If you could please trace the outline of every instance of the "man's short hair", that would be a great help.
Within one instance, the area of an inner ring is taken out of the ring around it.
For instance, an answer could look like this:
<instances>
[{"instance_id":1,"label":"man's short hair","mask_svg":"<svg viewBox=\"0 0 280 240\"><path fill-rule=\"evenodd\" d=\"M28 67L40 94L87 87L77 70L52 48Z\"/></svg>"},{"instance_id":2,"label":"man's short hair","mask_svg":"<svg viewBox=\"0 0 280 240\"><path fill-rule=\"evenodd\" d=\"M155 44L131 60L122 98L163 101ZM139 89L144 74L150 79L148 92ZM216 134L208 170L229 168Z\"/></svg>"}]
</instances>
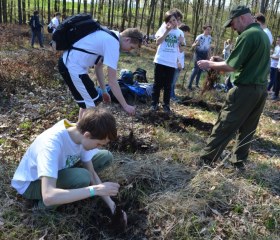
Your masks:
<instances>
[{"instance_id":1,"label":"man's short hair","mask_svg":"<svg viewBox=\"0 0 280 240\"><path fill-rule=\"evenodd\" d=\"M111 142L112 141L117 139L117 134L116 121L113 115L108 110L101 108L100 108L94 107L96 108L91 108L86 110L82 116L82 118L78 121L77 126L78 131L82 134L86 133L84 132L89 132L91 135L92 139L96 139L101 140L108 138Z\"/></svg>"},{"instance_id":2,"label":"man's short hair","mask_svg":"<svg viewBox=\"0 0 280 240\"><path fill-rule=\"evenodd\" d=\"M143 41L143 35L141 31L139 29L135 28L128 28L122 32L121 35L123 37L127 37L131 38L131 43L138 44L140 48Z\"/></svg>"},{"instance_id":3,"label":"man's short hair","mask_svg":"<svg viewBox=\"0 0 280 240\"><path fill-rule=\"evenodd\" d=\"M60 12L56 12L54 16L56 17L57 16L61 16L61 13Z\"/></svg>"},{"instance_id":4,"label":"man's short hair","mask_svg":"<svg viewBox=\"0 0 280 240\"><path fill-rule=\"evenodd\" d=\"M38 9L37 11L36 9L33 13L33 15L38 15L39 13Z\"/></svg>"},{"instance_id":5,"label":"man's short hair","mask_svg":"<svg viewBox=\"0 0 280 240\"><path fill-rule=\"evenodd\" d=\"M265 20L265 16L261 13L258 13L255 15L255 19L259 22L263 24L265 24L266 18Z\"/></svg>"}]
</instances>

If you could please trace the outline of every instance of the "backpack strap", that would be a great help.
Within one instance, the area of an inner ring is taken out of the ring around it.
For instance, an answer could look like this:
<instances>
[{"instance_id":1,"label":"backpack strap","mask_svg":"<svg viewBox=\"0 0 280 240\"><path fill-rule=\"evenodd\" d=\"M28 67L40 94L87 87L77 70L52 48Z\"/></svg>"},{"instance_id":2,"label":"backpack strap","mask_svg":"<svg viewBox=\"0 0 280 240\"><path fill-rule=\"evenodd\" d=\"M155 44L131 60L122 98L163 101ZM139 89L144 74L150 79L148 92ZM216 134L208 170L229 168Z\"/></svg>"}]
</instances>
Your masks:
<instances>
[{"instance_id":1,"label":"backpack strap","mask_svg":"<svg viewBox=\"0 0 280 240\"><path fill-rule=\"evenodd\" d=\"M69 54L72 49L86 53L94 55L98 55L96 53L90 52L86 50L79 48L71 46L71 47L68 51L67 57L66 60L67 61ZM117 35L113 32L108 29L107 29L103 27L100 30L104 31L111 35L112 36L118 41L119 41L119 39ZM99 55L96 60L95 63L96 64L98 63L102 56L100 55Z\"/></svg>"}]
</instances>

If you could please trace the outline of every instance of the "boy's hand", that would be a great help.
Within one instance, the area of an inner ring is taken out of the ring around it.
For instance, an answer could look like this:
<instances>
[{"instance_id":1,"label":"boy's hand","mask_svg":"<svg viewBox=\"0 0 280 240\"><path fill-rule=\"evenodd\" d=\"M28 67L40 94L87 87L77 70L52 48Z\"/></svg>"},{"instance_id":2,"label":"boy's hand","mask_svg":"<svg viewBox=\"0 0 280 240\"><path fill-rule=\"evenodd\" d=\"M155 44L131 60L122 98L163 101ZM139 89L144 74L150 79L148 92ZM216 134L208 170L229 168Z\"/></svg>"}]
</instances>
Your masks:
<instances>
[{"instance_id":1,"label":"boy's hand","mask_svg":"<svg viewBox=\"0 0 280 240\"><path fill-rule=\"evenodd\" d=\"M127 226L127 216L125 212L118 206L116 206L115 210L111 218L111 227L113 231L117 231L115 232L121 233L125 231Z\"/></svg>"},{"instance_id":2,"label":"boy's hand","mask_svg":"<svg viewBox=\"0 0 280 240\"><path fill-rule=\"evenodd\" d=\"M135 107L130 105L125 105L127 106L123 107L126 112L130 115L135 115Z\"/></svg>"},{"instance_id":3,"label":"boy's hand","mask_svg":"<svg viewBox=\"0 0 280 240\"><path fill-rule=\"evenodd\" d=\"M104 103L110 103L111 102L111 98L108 92L104 92L103 94L102 92L102 98Z\"/></svg>"},{"instance_id":4,"label":"boy's hand","mask_svg":"<svg viewBox=\"0 0 280 240\"><path fill-rule=\"evenodd\" d=\"M96 195L101 196L116 196L118 193L120 185L117 183L109 182L105 182L101 184L99 184L94 186L94 188Z\"/></svg>"}]
</instances>

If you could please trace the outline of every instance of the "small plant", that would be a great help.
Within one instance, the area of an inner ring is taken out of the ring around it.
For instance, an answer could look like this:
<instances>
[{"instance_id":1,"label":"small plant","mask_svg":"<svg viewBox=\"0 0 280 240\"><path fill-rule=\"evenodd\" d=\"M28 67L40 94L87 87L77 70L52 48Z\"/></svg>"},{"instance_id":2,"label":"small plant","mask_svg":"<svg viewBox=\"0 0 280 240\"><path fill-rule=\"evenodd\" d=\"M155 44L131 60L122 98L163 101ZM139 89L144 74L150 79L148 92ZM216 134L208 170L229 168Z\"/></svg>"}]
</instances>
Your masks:
<instances>
[{"instance_id":1,"label":"small plant","mask_svg":"<svg viewBox=\"0 0 280 240\"><path fill-rule=\"evenodd\" d=\"M20 123L19 128L23 130L30 130L32 127L32 122L31 121L28 121Z\"/></svg>"},{"instance_id":2,"label":"small plant","mask_svg":"<svg viewBox=\"0 0 280 240\"><path fill-rule=\"evenodd\" d=\"M244 207L240 204L236 204L233 209L234 212L238 214L242 214L244 211Z\"/></svg>"}]
</instances>

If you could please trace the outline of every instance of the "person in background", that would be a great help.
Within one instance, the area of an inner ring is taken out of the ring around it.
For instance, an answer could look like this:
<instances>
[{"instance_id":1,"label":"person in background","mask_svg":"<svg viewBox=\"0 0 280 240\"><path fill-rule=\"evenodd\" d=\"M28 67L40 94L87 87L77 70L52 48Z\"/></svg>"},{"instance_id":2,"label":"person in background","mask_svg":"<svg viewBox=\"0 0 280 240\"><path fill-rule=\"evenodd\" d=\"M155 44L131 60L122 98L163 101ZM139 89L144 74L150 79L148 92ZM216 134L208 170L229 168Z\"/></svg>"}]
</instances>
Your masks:
<instances>
[{"instance_id":1,"label":"person in background","mask_svg":"<svg viewBox=\"0 0 280 240\"><path fill-rule=\"evenodd\" d=\"M202 69L206 70L210 68L216 70L226 72L233 72L232 79L234 86L227 94L226 101L223 106L202 154L200 158L199 164L213 165L220 157L223 151L233 137L236 135L236 140L230 162L235 168L241 169L245 169L245 162L248 158L250 145L261 115L264 108L267 96L267 75L269 71L270 47L270 42L267 36L258 23L256 24L249 8L245 6L236 6L230 12L230 16L224 25L225 28L230 27L239 34L235 47L227 60L220 62L216 62L205 60L198 61L198 66Z\"/></svg>"},{"instance_id":2,"label":"person in background","mask_svg":"<svg viewBox=\"0 0 280 240\"><path fill-rule=\"evenodd\" d=\"M113 215L117 205L110 197L118 195L120 184L113 182L102 182L96 173L105 169L114 160L111 152L104 150L100 150L97 148L105 146L108 142L117 138L117 131L115 118L108 110L94 108L96 109L88 109L80 120L75 124L70 122L66 119L61 120L53 126L42 133L31 144L22 158L14 174L11 184L23 197L34 202L36 210L55 210L58 206L92 197L100 196L107 205ZM122 211L124 221L126 222L126 213ZM82 163L82 166L77 166L78 161Z\"/></svg>"},{"instance_id":3,"label":"person in background","mask_svg":"<svg viewBox=\"0 0 280 240\"><path fill-rule=\"evenodd\" d=\"M49 25L49 27L53 28L53 32L52 32L53 34L60 23L60 21L61 13L60 12L56 12Z\"/></svg>"},{"instance_id":4,"label":"person in background","mask_svg":"<svg viewBox=\"0 0 280 240\"><path fill-rule=\"evenodd\" d=\"M178 98L176 97L175 90L176 83L179 77L181 70L184 69L185 56L184 47L185 46L179 46L179 49L177 63L177 67L175 70L174 76L172 81L171 90L171 100L176 101L178 101ZM183 32L187 34L191 31L190 30L189 26L185 25L186 24L181 24L179 27L179 29ZM186 45L186 41L182 44L185 45ZM185 38L186 40L186 37Z\"/></svg>"},{"instance_id":5,"label":"person in background","mask_svg":"<svg viewBox=\"0 0 280 240\"><path fill-rule=\"evenodd\" d=\"M196 87L199 88L199 82L202 71L198 66L197 63L199 60L203 60L210 59L211 53L211 46L212 38L210 34L211 34L212 26L210 25L204 25L203 28L203 33L197 36L191 47L195 49L194 60L194 67L192 71L189 81L188 88L190 90L194 89L192 87L193 80L196 79Z\"/></svg>"},{"instance_id":6,"label":"person in background","mask_svg":"<svg viewBox=\"0 0 280 240\"><path fill-rule=\"evenodd\" d=\"M154 82L152 98L152 105L150 109L152 111L157 111L159 102L160 94L161 89L164 88L163 105L163 111L169 114L171 113L170 107L170 103L171 85L173 78L175 70L177 67L177 62L179 49L179 45L184 44L184 33L178 29L177 24L176 13L173 11L167 11L165 15L164 20L166 24L165 29L161 28L157 31L156 36L157 51L154 60L155 65L154 72Z\"/></svg>"},{"instance_id":7,"label":"person in background","mask_svg":"<svg viewBox=\"0 0 280 240\"><path fill-rule=\"evenodd\" d=\"M277 67L278 71L277 73L277 77L274 84L274 93L271 99L271 100L278 101L279 99L280 83L280 59L279 59Z\"/></svg>"},{"instance_id":8,"label":"person in background","mask_svg":"<svg viewBox=\"0 0 280 240\"><path fill-rule=\"evenodd\" d=\"M273 43L273 37L271 31L267 28L266 24L266 20L265 16L261 13L257 13L255 16L256 22L259 23L264 32L266 33L270 41L271 46Z\"/></svg>"},{"instance_id":9,"label":"person in background","mask_svg":"<svg viewBox=\"0 0 280 240\"><path fill-rule=\"evenodd\" d=\"M231 52L232 48L232 44L230 39L227 39L224 43L224 47L223 52L224 60L226 60L229 56Z\"/></svg>"},{"instance_id":10,"label":"person in background","mask_svg":"<svg viewBox=\"0 0 280 240\"><path fill-rule=\"evenodd\" d=\"M41 48L43 48L43 39L41 30L43 27L39 20L39 13L36 9L33 13L33 17L32 15L29 22L29 26L31 27L32 34L31 45L32 49L34 47L35 39L36 38L37 38Z\"/></svg>"},{"instance_id":11,"label":"person in background","mask_svg":"<svg viewBox=\"0 0 280 240\"><path fill-rule=\"evenodd\" d=\"M270 81L267 88L268 91L272 90L275 91L275 86L277 79L278 69L277 67L279 59L280 53L280 36L278 36L276 40L276 45L274 49L273 53L270 57L271 61L270 62L271 67L270 68Z\"/></svg>"}]
</instances>

